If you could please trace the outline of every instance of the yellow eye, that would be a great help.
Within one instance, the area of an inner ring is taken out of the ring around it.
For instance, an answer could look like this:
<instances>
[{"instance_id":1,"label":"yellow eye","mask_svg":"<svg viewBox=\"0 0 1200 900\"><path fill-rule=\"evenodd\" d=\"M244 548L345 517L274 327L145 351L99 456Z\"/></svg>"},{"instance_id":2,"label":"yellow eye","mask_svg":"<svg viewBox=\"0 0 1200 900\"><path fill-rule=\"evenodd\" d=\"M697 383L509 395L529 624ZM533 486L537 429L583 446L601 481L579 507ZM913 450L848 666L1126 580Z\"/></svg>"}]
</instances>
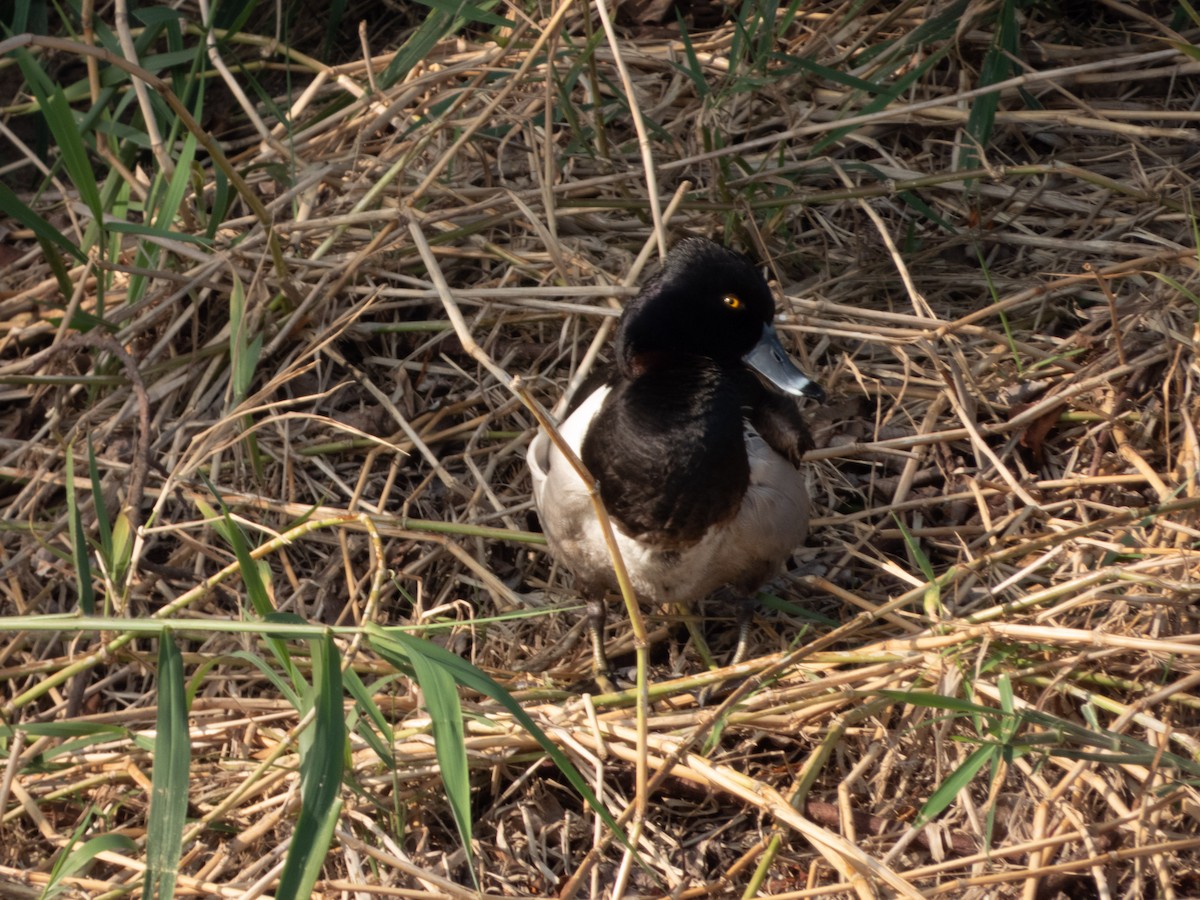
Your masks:
<instances>
[{"instance_id":1,"label":"yellow eye","mask_svg":"<svg viewBox=\"0 0 1200 900\"><path fill-rule=\"evenodd\" d=\"M744 303L735 294L727 294L722 297L722 301L726 307L736 311L744 308Z\"/></svg>"}]
</instances>

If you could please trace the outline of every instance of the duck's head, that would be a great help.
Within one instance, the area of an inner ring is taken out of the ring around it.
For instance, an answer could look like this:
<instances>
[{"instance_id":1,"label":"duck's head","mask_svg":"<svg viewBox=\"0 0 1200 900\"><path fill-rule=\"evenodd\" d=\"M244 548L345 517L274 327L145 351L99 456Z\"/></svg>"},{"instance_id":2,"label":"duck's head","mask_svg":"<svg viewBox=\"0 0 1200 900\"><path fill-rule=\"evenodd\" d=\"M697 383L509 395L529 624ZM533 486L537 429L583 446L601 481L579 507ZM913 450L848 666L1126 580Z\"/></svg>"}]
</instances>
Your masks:
<instances>
[{"instance_id":1,"label":"duck's head","mask_svg":"<svg viewBox=\"0 0 1200 900\"><path fill-rule=\"evenodd\" d=\"M759 270L743 255L702 237L687 237L674 245L656 276L650 279L622 315L617 341L618 364L627 377L690 357L709 359L722 365L743 364L755 372L767 385L783 393L823 400L825 391L799 369L784 350L773 325L774 303L769 287Z\"/></svg>"}]
</instances>

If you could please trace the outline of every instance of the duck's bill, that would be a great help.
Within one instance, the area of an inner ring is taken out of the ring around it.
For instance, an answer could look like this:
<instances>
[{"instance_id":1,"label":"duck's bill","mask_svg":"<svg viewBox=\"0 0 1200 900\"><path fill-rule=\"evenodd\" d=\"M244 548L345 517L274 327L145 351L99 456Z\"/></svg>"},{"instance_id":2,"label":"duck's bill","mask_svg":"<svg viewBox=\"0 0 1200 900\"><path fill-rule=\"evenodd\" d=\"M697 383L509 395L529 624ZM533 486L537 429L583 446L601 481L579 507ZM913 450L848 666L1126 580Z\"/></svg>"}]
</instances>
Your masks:
<instances>
[{"instance_id":1,"label":"duck's bill","mask_svg":"<svg viewBox=\"0 0 1200 900\"><path fill-rule=\"evenodd\" d=\"M784 349L773 326L768 324L763 327L762 335L754 347L742 357L743 361L770 385L785 393L809 397L819 402L825 401L825 392L821 386L812 380L799 369Z\"/></svg>"}]
</instances>

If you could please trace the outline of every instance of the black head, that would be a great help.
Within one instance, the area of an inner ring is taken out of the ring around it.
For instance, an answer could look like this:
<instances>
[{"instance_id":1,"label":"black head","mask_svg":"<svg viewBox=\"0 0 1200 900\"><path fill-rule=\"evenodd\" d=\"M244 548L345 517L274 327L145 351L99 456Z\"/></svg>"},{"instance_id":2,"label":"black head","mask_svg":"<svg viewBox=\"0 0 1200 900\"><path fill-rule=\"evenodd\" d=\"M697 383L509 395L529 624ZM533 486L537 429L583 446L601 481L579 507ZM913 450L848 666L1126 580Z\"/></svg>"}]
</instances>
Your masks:
<instances>
[{"instance_id":1,"label":"black head","mask_svg":"<svg viewBox=\"0 0 1200 900\"><path fill-rule=\"evenodd\" d=\"M668 360L680 357L702 357L721 363L734 364L753 348L774 316L774 299L760 271L743 255L702 237L687 237L671 248L659 272L647 282L638 296L627 307L621 319L617 341L618 364L627 377L648 366L653 367L658 359Z\"/></svg>"},{"instance_id":2,"label":"black head","mask_svg":"<svg viewBox=\"0 0 1200 900\"><path fill-rule=\"evenodd\" d=\"M642 373L699 358L713 361L722 367L740 365L754 371L765 385L783 393L823 400L825 392L796 366L780 343L773 325L774 301L764 277L748 258L704 238L688 237L673 246L661 268L626 309L622 317L617 340L617 362L624 377L634 378Z\"/></svg>"}]
</instances>

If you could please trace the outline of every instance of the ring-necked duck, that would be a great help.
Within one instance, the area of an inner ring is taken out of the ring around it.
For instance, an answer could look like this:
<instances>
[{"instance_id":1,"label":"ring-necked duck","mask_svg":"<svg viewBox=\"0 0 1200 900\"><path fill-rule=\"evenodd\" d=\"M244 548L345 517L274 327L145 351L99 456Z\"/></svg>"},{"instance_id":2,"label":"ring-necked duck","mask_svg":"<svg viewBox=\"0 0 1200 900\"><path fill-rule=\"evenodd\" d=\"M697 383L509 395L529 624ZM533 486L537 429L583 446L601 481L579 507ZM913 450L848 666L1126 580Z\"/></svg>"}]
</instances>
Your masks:
<instances>
[{"instance_id":1,"label":"ring-necked duck","mask_svg":"<svg viewBox=\"0 0 1200 900\"><path fill-rule=\"evenodd\" d=\"M614 367L558 428L596 480L635 592L643 603L672 605L697 601L728 584L736 594L741 624L735 661L744 656L752 597L776 575L807 533L810 506L799 464L812 441L794 397L824 398L823 390L796 367L780 343L773 325L774 301L763 275L746 257L707 239L689 236L673 246L660 269L624 311L618 327ZM597 676L610 672L603 642L607 593L617 590L611 559L585 485L545 432L539 430L527 453L535 501L551 553L571 570L587 602Z\"/></svg>"}]
</instances>

